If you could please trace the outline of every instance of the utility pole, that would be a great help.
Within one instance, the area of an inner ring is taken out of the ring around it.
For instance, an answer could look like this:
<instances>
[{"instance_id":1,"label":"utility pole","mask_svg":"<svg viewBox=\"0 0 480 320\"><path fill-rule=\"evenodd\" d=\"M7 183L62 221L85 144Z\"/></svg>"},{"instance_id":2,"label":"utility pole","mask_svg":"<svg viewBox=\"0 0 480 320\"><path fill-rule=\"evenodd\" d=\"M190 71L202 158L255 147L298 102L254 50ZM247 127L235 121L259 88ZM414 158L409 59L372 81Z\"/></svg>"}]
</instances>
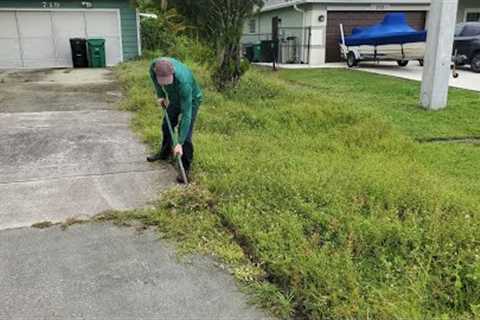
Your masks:
<instances>
[{"instance_id":1,"label":"utility pole","mask_svg":"<svg viewBox=\"0 0 480 320\"><path fill-rule=\"evenodd\" d=\"M423 107L429 110L439 110L447 107L448 98L449 78L450 80L454 35L458 6L458 0L432 0L429 13L428 30L421 91L421 103Z\"/></svg>"}]
</instances>

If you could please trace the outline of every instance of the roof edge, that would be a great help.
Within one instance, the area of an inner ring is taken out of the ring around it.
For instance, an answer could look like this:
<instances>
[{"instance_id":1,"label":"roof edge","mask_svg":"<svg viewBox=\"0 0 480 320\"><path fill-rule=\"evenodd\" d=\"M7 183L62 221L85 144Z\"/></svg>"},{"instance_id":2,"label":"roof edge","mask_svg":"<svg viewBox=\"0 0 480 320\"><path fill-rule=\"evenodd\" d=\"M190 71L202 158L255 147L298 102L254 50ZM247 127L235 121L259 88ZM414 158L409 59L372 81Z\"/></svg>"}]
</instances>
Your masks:
<instances>
[{"instance_id":1,"label":"roof edge","mask_svg":"<svg viewBox=\"0 0 480 320\"><path fill-rule=\"evenodd\" d=\"M264 7L259 12L265 12L277 10L294 6L295 5L300 5L309 3L332 4L350 5L355 4L383 4L406 5L430 5L432 0L393 0L387 1L389 0L296 0Z\"/></svg>"}]
</instances>

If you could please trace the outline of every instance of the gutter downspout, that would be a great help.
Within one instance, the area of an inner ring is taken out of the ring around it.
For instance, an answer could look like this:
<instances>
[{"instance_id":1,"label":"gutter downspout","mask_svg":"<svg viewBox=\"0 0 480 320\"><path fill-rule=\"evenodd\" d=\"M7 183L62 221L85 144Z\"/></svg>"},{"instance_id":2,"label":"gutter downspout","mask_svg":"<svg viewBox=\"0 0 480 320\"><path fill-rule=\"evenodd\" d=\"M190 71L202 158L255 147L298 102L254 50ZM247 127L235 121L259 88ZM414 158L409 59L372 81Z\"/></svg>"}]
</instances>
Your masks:
<instances>
[{"instance_id":1,"label":"gutter downspout","mask_svg":"<svg viewBox=\"0 0 480 320\"><path fill-rule=\"evenodd\" d=\"M294 10L298 12L302 13L302 37L301 56L301 60L302 64L304 62L305 54L305 47L304 49L305 43L304 45L305 39L305 10L298 8L298 5L294 3L293 8Z\"/></svg>"}]
</instances>

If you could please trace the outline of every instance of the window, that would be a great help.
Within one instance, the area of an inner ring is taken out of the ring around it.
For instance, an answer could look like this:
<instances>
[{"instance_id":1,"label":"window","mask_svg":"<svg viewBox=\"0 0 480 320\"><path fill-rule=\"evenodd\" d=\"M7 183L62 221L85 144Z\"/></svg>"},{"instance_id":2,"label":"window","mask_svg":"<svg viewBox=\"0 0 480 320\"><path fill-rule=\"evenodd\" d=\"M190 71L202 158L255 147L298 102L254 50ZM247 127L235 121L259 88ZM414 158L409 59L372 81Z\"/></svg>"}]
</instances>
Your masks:
<instances>
[{"instance_id":1,"label":"window","mask_svg":"<svg viewBox=\"0 0 480 320\"><path fill-rule=\"evenodd\" d=\"M480 22L480 9L466 9L465 16L465 22Z\"/></svg>"},{"instance_id":2,"label":"window","mask_svg":"<svg viewBox=\"0 0 480 320\"><path fill-rule=\"evenodd\" d=\"M256 20L254 19L250 19L249 22L249 33L256 33Z\"/></svg>"}]
</instances>

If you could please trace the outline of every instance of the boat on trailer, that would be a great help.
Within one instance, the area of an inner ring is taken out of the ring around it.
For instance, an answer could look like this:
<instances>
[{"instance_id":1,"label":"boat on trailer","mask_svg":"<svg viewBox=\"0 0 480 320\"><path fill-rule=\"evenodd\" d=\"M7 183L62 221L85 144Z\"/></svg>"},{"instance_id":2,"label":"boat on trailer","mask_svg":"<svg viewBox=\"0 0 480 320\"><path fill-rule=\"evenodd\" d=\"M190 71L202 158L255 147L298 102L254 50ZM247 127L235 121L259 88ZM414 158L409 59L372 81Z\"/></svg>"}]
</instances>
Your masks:
<instances>
[{"instance_id":1,"label":"boat on trailer","mask_svg":"<svg viewBox=\"0 0 480 320\"><path fill-rule=\"evenodd\" d=\"M342 57L346 60L348 66L351 67L357 66L360 61L397 61L398 65L402 67L407 66L409 61L416 60L422 65L425 54L427 32L424 30L418 31L408 25L405 13L391 13L385 15L383 21L378 24L371 26L354 28L350 36L344 36L343 25L340 25L341 32L340 47Z\"/></svg>"}]
</instances>

